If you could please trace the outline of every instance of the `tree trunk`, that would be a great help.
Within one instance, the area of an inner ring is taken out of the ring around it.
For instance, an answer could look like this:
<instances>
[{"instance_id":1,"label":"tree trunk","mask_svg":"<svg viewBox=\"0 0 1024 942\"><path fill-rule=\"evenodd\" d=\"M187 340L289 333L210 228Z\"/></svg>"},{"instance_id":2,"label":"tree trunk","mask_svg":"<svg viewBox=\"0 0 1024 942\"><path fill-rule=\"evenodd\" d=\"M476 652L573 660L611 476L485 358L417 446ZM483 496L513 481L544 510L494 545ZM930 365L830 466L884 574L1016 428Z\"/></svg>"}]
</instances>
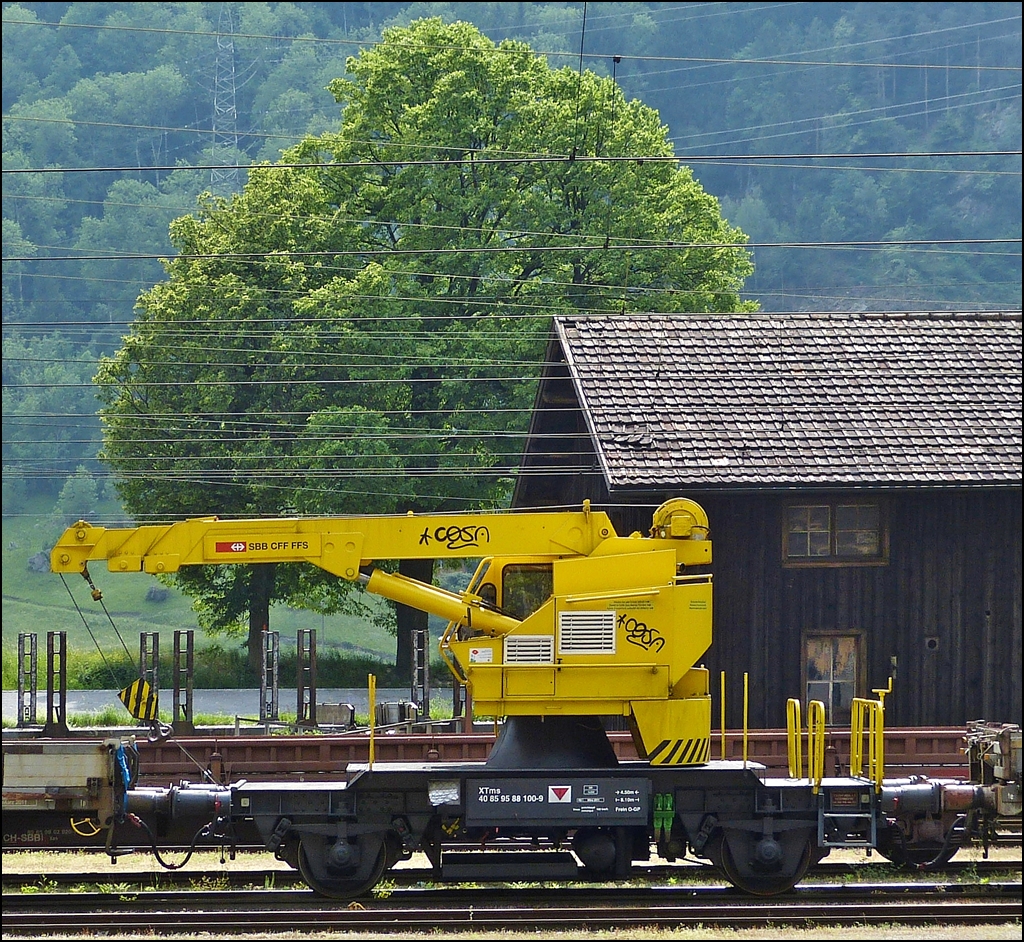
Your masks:
<instances>
[{"instance_id":1,"label":"tree trunk","mask_svg":"<svg viewBox=\"0 0 1024 942\"><path fill-rule=\"evenodd\" d=\"M412 683L413 649L413 631L418 630L426 630L428 626L428 613L399 603L396 605L397 627L396 671L402 683ZM434 564L434 559L404 559L399 562L399 573L409 578L426 583L431 583Z\"/></svg>"},{"instance_id":2,"label":"tree trunk","mask_svg":"<svg viewBox=\"0 0 1024 942\"><path fill-rule=\"evenodd\" d=\"M250 585L248 647L248 665L255 679L259 679L264 668L262 632L269 629L269 610L274 588L276 573L276 563L253 564Z\"/></svg>"}]
</instances>

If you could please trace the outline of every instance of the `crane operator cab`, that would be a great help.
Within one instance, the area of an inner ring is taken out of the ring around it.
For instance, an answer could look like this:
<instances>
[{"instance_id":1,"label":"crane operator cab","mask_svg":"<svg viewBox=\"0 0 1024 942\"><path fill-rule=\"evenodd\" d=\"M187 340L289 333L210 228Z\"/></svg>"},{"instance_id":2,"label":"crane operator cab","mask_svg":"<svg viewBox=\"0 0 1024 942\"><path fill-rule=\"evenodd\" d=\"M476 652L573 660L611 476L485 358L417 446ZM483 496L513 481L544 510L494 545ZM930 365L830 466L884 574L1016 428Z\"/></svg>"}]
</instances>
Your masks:
<instances>
[{"instance_id":1,"label":"crane operator cab","mask_svg":"<svg viewBox=\"0 0 1024 942\"><path fill-rule=\"evenodd\" d=\"M463 598L469 603L464 617L452 620L442 638L440 651L455 676L471 690L476 713L506 719L489 763L521 767L527 762L554 768L562 763L614 765L616 761L600 717L625 717L640 755L657 764L684 765L706 763L710 754L710 697L707 671L695 665L711 643L712 575L687 571L711 560L704 513L693 502L683 501L674 507L688 525L672 524L672 514L656 515L650 536L609 537L587 556L553 558L538 556L487 557L480 562ZM515 738L521 743L506 759L507 741Z\"/></svg>"}]
</instances>

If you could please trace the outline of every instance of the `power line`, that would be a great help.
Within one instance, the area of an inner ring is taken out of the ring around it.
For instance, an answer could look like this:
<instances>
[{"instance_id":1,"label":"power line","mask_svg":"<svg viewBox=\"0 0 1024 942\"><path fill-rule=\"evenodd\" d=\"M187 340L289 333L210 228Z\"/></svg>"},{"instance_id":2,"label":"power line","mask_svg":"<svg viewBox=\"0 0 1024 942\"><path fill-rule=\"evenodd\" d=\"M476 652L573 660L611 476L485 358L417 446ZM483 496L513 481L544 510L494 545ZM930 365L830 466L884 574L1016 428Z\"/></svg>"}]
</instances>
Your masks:
<instances>
[{"instance_id":1,"label":"power line","mask_svg":"<svg viewBox=\"0 0 1024 942\"><path fill-rule=\"evenodd\" d=\"M375 248L344 250L303 250L233 253L183 253L171 257L176 260L207 260L253 262L287 260L298 258L446 256L554 253L559 252L603 252L617 250L637 251L642 250L660 251L667 250L777 248L798 249L888 249L896 247L995 245L1012 245L1021 243L1020 237L1005 239L928 239L801 242L797 241L774 242L617 242L599 245L549 245L449 247L436 248L428 247L411 249ZM70 262L93 261L157 261L168 258L167 254L119 254L113 255L24 256L3 256L2 262ZM459 281L489 280L489 273L436 272L437 277L449 277ZM468 297L464 303L473 303Z\"/></svg>"},{"instance_id":2,"label":"power line","mask_svg":"<svg viewBox=\"0 0 1024 942\"><path fill-rule=\"evenodd\" d=\"M564 304L513 301L506 297L481 293L472 296L475 307L493 306L491 316L505 320L546 319L553 313L566 313ZM135 321L112 319L101 322L76 319L67 321L7 321L3 327L21 334L57 330L94 335L99 332L130 328ZM866 283L838 286L804 286L799 290L786 291L783 296L822 302L839 301L850 302L849 292L875 292L907 288L905 284ZM452 314L383 315L359 313L346 318L334 318L341 323L394 322L449 322ZM713 296L733 291L633 285L627 289L630 296L662 296L684 297L696 293ZM33 273L34 279L94 283L121 284L142 290L154 287L152 280L106 279L73 275ZM429 297L388 295L389 302L420 303L427 299L432 306L465 308L466 298ZM877 300L888 305L914 303L926 305L928 309L949 308L949 300L899 296L880 296ZM307 296L305 290L260 287L260 296L284 301ZM590 282L569 283L551 280L545 283L550 287L586 288L607 292L624 290L620 287ZM915 281L914 289L979 287L979 281L949 281L933 282ZM279 323L280 317L263 319L217 318L217 325ZM621 314L621 306L606 308L596 306L596 299L590 299L587 313L611 316ZM743 288L739 293L759 298L781 296L780 290ZM75 306L125 302L125 297L76 299ZM289 313L288 320L294 324L324 324L324 319L302 317ZM172 322L179 326L195 325L197 329L209 327L211 321L182 319ZM1020 281L995 281L985 277L985 287L1019 287ZM68 300L54 299L33 302L34 306L68 306ZM189 297L215 301L219 296L213 291L193 292ZM348 300L380 301L379 295L346 294ZM404 276L438 276L438 272L402 270ZM474 336L499 336L502 332L484 331L477 323ZM359 271L353 267L331 266L325 271ZM408 334L414 337L432 337L430 330ZM993 253L973 253L980 258L991 257ZM984 302L996 309L1006 308L994 302ZM373 336L370 332L361 331L360 336ZM632 316L645 316L645 312L634 312ZM774 312L783 317L788 312ZM831 294L841 289L843 294Z\"/></svg>"},{"instance_id":3,"label":"power line","mask_svg":"<svg viewBox=\"0 0 1024 942\"><path fill-rule=\"evenodd\" d=\"M873 159L985 157L1021 156L1022 151L960 151L956 152L896 152L877 154L805 154L779 153L752 155L677 155L671 158L651 158L621 157L614 160L633 162L640 160L647 162L714 163L720 166L749 166L753 164L763 167L796 169L911 174L941 174L971 176L1020 176L1020 170L962 169L951 167L878 167L774 163L769 161L807 160L812 161L825 159L848 160ZM74 204L102 207L136 208L156 211L188 213L196 208L192 204L175 207L157 203L134 203L106 198L83 200L59 196L39 196L27 194L11 193L6 196L10 201ZM151 170L157 173L166 169L161 167L147 168L127 168L28 168L4 170L0 173L18 173L109 172L120 171L133 173ZM343 164L237 164L233 170L320 167L335 167ZM300 217L279 213L253 213L260 216L287 219ZM205 166L178 167L179 170L201 172L210 170L213 165ZM403 222L403 226L432 229L444 227L427 224ZM613 158L577 156L574 162L601 161ZM532 158L508 159L513 163L530 163ZM457 161L446 160L436 162L443 166L452 166ZM406 163L397 159L394 164ZM374 167L382 162L373 161Z\"/></svg>"},{"instance_id":4,"label":"power line","mask_svg":"<svg viewBox=\"0 0 1024 942\"><path fill-rule=\"evenodd\" d=\"M912 63L848 61L793 59L770 57L737 58L628 55L606 53L586 53L586 59L610 61L616 54L623 61L656 62L681 62L701 64L746 65L779 65L878 68L891 68L978 71L1020 71L1020 67L967 65L962 66L926 65ZM315 37L233 32L229 35L236 40L255 40L355 47L360 50L385 45L409 49L444 51L465 50L463 46L416 43L384 43L380 41L353 40ZM4 18L3 24L9 26L37 26L124 32L193 36L211 38L226 35L214 30L189 30L168 28L56 22L39 20L32 21ZM946 28L908 35L915 36L972 29L1010 22L1019 22L1021 18L1017 16ZM530 50L536 57L576 59L577 54L558 51ZM863 44L897 41L900 37L881 37ZM491 51L497 54L505 54L497 43ZM851 47L858 44L842 44L838 48Z\"/></svg>"},{"instance_id":5,"label":"power line","mask_svg":"<svg viewBox=\"0 0 1024 942\"><path fill-rule=\"evenodd\" d=\"M757 139L765 141L797 135L805 135L812 133L810 129L799 129L766 135L758 135ZM822 131L837 130L845 131L855 127L862 127L873 123L877 118L871 118L866 120L849 122L835 128L823 128ZM728 140L720 142L721 146L731 146L746 142L747 138L740 138L735 140ZM928 114L927 109L898 117L904 118L917 117ZM1020 93L1014 95L1002 97L996 101L1019 101ZM975 103L962 103L951 106L952 110L973 107ZM731 129L696 136L708 136L735 133ZM865 113L882 111L882 119L886 120L885 109L872 109ZM776 126L785 126L795 122L784 122ZM809 118L800 121L813 121L822 119ZM684 152L680 159L686 159Z\"/></svg>"},{"instance_id":6,"label":"power line","mask_svg":"<svg viewBox=\"0 0 1024 942\"><path fill-rule=\"evenodd\" d=\"M838 160L879 159L987 157L1022 156L1022 150L900 152L766 154L634 155L595 156L581 155L537 155L517 157L480 157L473 154L439 159L365 159L350 161L257 164L176 166L166 165L99 167L46 167L1 169L2 174L125 173L188 171L207 171L224 168L249 170L318 169L437 166L446 167L539 164L627 163L631 164L696 162L749 161L801 159L805 160L834 159ZM466 154L465 148L459 148L459 154ZM431 146L433 150L443 149Z\"/></svg>"},{"instance_id":7,"label":"power line","mask_svg":"<svg viewBox=\"0 0 1024 942\"><path fill-rule=\"evenodd\" d=\"M389 370L384 364L378 366L390 374L381 378L361 377L330 378L321 376L309 379L289 377L287 383L289 388L308 386L323 388L405 385L433 385L443 381L447 385L538 382L541 378L542 363L537 363L534 371L506 375L423 377L402 377L393 375L397 366ZM754 377L777 375L784 378L794 376L794 370L787 365L775 374L768 374L762 369L745 370L732 368L724 372L713 367L686 367L673 371L663 367L658 374L662 381L693 381L699 377L707 382L724 377L727 382L741 376ZM236 389L241 388L281 387L282 380L249 377L244 379L188 379L188 387ZM47 390L96 389L93 382L22 382L4 385L9 390ZM264 374L277 367L291 371L305 367L299 363L274 364L259 363L227 364L217 362L180 364L172 361L167 366L209 368L239 366L256 367ZM832 357L827 365L813 366L806 361L794 360L794 366L799 368L801 377L818 373L829 377L846 362L842 356ZM134 390L181 389L183 380L167 381L146 379L123 384ZM932 370L908 369L905 375L938 379L947 376L947 370L940 362ZM589 380L618 378L632 368L604 371L588 369L585 374ZM977 375L994 376L1017 376L998 367ZM434 409L434 413L459 413L457 407L450 409ZM360 365L352 368L356 372L365 372L371 367ZM902 375L900 370L888 370L888 376ZM849 363L861 363L861 358L851 357ZM156 369L163 364L150 364ZM335 371L342 367L327 367Z\"/></svg>"}]
</instances>

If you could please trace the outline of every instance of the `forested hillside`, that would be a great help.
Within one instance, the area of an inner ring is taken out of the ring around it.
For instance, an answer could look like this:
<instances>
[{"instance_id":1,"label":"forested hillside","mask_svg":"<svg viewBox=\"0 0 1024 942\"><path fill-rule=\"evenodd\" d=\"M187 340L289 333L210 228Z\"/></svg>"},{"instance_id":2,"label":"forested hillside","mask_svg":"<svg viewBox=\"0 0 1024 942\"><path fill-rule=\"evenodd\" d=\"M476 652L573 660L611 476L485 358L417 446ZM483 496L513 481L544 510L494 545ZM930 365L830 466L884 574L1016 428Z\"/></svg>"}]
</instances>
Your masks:
<instances>
[{"instance_id":1,"label":"forested hillside","mask_svg":"<svg viewBox=\"0 0 1024 942\"><path fill-rule=\"evenodd\" d=\"M101 436L92 381L99 356L115 353L134 318L138 296L166 278L160 259L175 255L168 229L173 220L196 212L201 193L225 198L242 191L250 164L279 161L284 149L340 128L341 108L327 85L346 75L346 60L378 42L383 28L431 16L471 22L493 41L522 40L551 65L614 79L623 96L590 101L576 123L636 98L657 111L674 151L747 244L754 267L739 296L771 311L827 309L1018 309L1021 296L1021 10L1017 3L3 3L3 478L5 514L33 494L46 494L82 511L102 488L108 469L95 461ZM576 157L602 156L610 141L580 138ZM632 289L628 268L621 275L623 293Z\"/></svg>"}]
</instances>

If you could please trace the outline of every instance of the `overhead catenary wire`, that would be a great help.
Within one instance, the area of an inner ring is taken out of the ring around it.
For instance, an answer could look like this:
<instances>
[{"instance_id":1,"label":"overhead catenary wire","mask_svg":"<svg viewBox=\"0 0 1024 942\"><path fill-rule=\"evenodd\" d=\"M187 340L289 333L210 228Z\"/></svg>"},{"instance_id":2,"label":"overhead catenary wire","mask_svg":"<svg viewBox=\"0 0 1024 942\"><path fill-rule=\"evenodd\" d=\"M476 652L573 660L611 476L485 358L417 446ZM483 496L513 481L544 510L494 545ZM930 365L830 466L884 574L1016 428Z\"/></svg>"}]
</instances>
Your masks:
<instances>
[{"instance_id":1,"label":"overhead catenary wire","mask_svg":"<svg viewBox=\"0 0 1024 942\"><path fill-rule=\"evenodd\" d=\"M285 261L296 258L439 256L526 254L566 252L609 252L614 250L643 251L710 249L794 248L809 249L833 248L843 250L876 249L885 250L897 247L996 245L1012 245L1021 243L1021 237L1014 238L962 239L921 239L820 241L816 242L789 241L775 242L695 242L675 241L636 243L613 243L609 245L552 245L450 247L401 249L379 248L218 253L182 253L172 257L179 260L211 260L227 262ZM102 255L30 256L3 256L4 262L61 262L146 260L157 261L167 258L166 254L124 254ZM487 280L488 274L434 272L436 277L449 277L458 281Z\"/></svg>"},{"instance_id":2,"label":"overhead catenary wire","mask_svg":"<svg viewBox=\"0 0 1024 942\"><path fill-rule=\"evenodd\" d=\"M57 167L3 168L0 173L13 176L77 173L144 173L190 171L208 171L216 169L255 170L261 171L396 167L438 166L449 168L471 163L474 167L532 164L641 163L717 162L781 160L845 160L852 161L866 159L938 159L1021 156L1022 150L932 151L869 152L785 153L704 154L569 155L540 154L516 156L486 157L459 147L460 156L434 159L377 158L343 161L287 163L289 162L174 166L147 165L94 167ZM431 145L430 150L444 149ZM892 172L903 172L901 167ZM402 145L422 147L426 145Z\"/></svg>"},{"instance_id":3,"label":"overhead catenary wire","mask_svg":"<svg viewBox=\"0 0 1024 942\"><path fill-rule=\"evenodd\" d=\"M346 299L357 301L363 300L423 303L429 302L431 306L463 307L471 301L481 308L489 304L501 304L502 311L524 309L543 312L548 309L561 313L565 308L552 301L518 301L514 296L477 293L472 296L447 297L434 295L422 296L396 293L385 298L378 294L355 293L345 294ZM552 279L544 282L548 286L569 288L575 291L590 289L608 292L627 291L633 296L647 295L678 297L694 295L711 296L736 293L725 289L704 288L666 287L638 284L627 287L618 284L589 281L574 282ZM416 266L387 272L392 275L407 278L423 277L446 278L486 283L498 287L511 287L500 278L482 275L455 275L439 270L429 270ZM311 287L288 289L261 285L250 290L262 297L273 298L305 297ZM359 318L421 320L448 320L450 315L420 314L392 315L365 315L360 312ZM325 275L363 271L361 267L320 263L317 271ZM205 288L194 289L193 298L216 298L217 282L209 282ZM91 282L101 279L41 273L32 277ZM744 248L773 248L784 247L777 244L729 244ZM142 284L145 289L164 286L167 282L138 282L134 281L123 282L131 285ZM994 253L977 250L958 253L986 256ZM125 261L123 256L110 256L101 260L115 262ZM604 314L600 308L588 304L588 310ZM617 307L606 310L608 314L622 313ZM146 261L156 261L167 256L152 256ZM820 248L821 244L809 243L806 248ZM65 255L54 260L73 261ZM318 281L314 281L314 287L324 287ZM907 250L920 254L922 249ZM103 283L111 283L113 279L105 279ZM124 323L110 320L109 324ZM98 323L94 327L106 326Z\"/></svg>"},{"instance_id":4,"label":"overhead catenary wire","mask_svg":"<svg viewBox=\"0 0 1024 942\"><path fill-rule=\"evenodd\" d=\"M789 57L782 55L743 58L671 57L615 53L587 54L588 58L610 60L614 62L678 62L701 68L713 68L724 65L734 68L742 64L782 66L832 68L865 67L875 69L941 70L946 74L964 72L979 75L990 72L1020 73L1020 66L976 63L961 65L946 63L902 63L896 60L917 51L905 46L906 40L923 36L962 33L966 30L976 31L986 26L1000 30L984 38L986 42L1007 39L1004 28L1007 23L1019 23L1021 18L1014 16L962 24L895 36L884 36L853 42L843 42L824 47L834 57L819 61L806 59L806 55L816 50L802 50ZM116 30L132 32L161 32L212 37L220 34L215 30L169 30L165 28L116 24L82 24L16 20L9 18L4 23L26 27L82 28L97 30ZM232 37L275 42L304 42L329 45L346 44L362 49L377 45L376 41L371 42L318 37L232 33ZM833 55L837 50L884 44L899 43L894 52L883 61L836 60ZM536 56L555 57L570 54L535 50ZM691 20L719 14L688 14L681 19ZM728 11L729 15L753 12L744 8ZM970 36L973 43L980 35L976 32ZM664 22L673 22L681 18L669 17ZM15 120L32 116L10 116Z\"/></svg>"},{"instance_id":5,"label":"overhead catenary wire","mask_svg":"<svg viewBox=\"0 0 1024 942\"><path fill-rule=\"evenodd\" d=\"M11 321L3 325L3 331L21 336L62 330L71 335L87 335L91 337L117 330L128 330L134 322L114 319L99 322L76 320L67 321ZM874 300L889 310L899 309L899 305L911 305L914 310L960 310L976 312L1007 309L1005 304L965 300L958 306L943 298L931 298L921 295L910 298L903 294L891 297L876 293ZM548 320L553 313L566 313L563 305L517 302L481 295L476 298L483 304L496 305L490 313L505 320ZM801 290L787 290L783 296L797 300L816 301L824 311L831 303L848 303L849 293L833 294L836 286L823 286L819 291L807 286ZM449 321L451 315L367 315L359 312L351 320L363 322ZM630 293L682 297L697 293L686 289L665 289L646 286L629 288ZM977 282L919 282L913 286L920 289L977 287ZM741 298L768 298L782 296L778 290L745 289L740 292ZM262 294L284 298L304 296L304 291L260 288ZM589 314L607 316L621 314L621 306L604 308L592 303L587 308ZM123 302L125 298L77 298L76 306ZM465 306L464 299L431 297L430 306ZM844 286L847 290L872 291L895 287L867 283ZM1020 287L1020 281L998 281L986 278L985 285L1000 287ZM33 277L93 282L105 280L42 274ZM57 307L66 306L66 301L56 299L35 303ZM349 298L357 300L379 300L378 296L353 294ZM505 336L503 332L480 331L473 336ZM724 292L707 289L700 292L704 296L717 296ZM397 301L423 300L397 295L390 299ZM423 332L410 332L411 336L428 337L434 334ZM779 317L802 312L772 311ZM125 282L151 288L153 282ZM198 293L191 296L209 299L215 296ZM636 311L631 316L646 317L646 312ZM295 323L303 323L305 318L295 317ZM230 320L218 320L218 324L228 324ZM602 287L583 283L582 287ZM990 253L975 253L983 257Z\"/></svg>"},{"instance_id":6,"label":"overhead catenary wire","mask_svg":"<svg viewBox=\"0 0 1024 942\"><path fill-rule=\"evenodd\" d=\"M742 247L752 249L781 249L814 247L830 247L836 244L829 243L753 243L745 242ZM822 157L827 157L844 160L856 159L874 155L838 154L827 155L808 154L802 155L808 159L818 159ZM700 155L692 155L688 157L684 155L676 155L669 157L653 157L648 159L686 160L703 159ZM959 152L964 156L976 156L998 153L1012 155L1019 154L1019 152L982 152ZM732 159L764 159L767 155L732 155ZM17 257L10 259L14 261L34 262L41 260L37 255L29 257ZM76 260L104 260L98 256L70 256ZM876 156L912 156L917 157L930 155L915 154L910 151L902 155L880 154ZM932 168L914 168L912 169L933 172L948 172L942 169ZM136 258L141 256L110 256L111 260L120 259L120 260ZM142 256L145 260L156 261L164 257L162 254L147 257ZM955 156L957 152L947 152L943 154L936 152L933 156ZM790 159L799 155L775 155L780 159ZM726 155L712 155L706 158L716 160L721 159ZM137 173L140 168L133 167L120 169ZM565 160L565 157L550 156L546 159L556 159ZM891 172L904 172L904 168L893 168ZM116 168L93 168L98 172ZM994 171L998 173L1012 173L1015 171ZM970 170L964 172L977 173L986 172ZM23 167L15 172L27 172ZM641 285L638 290L650 290ZM614 158L617 159L635 159L630 157ZM935 246L939 243L929 243ZM856 248L862 248L859 244ZM304 164L299 166L309 166ZM523 158L514 158L518 160ZM58 170L54 172L63 172Z\"/></svg>"},{"instance_id":7,"label":"overhead catenary wire","mask_svg":"<svg viewBox=\"0 0 1024 942\"><path fill-rule=\"evenodd\" d=\"M647 55L633 55L587 52L587 59L610 60L617 54L622 61L647 61L734 65L738 64L848 67L921 69L928 68L943 70L954 66L868 61L809 60L804 58L787 58L783 56L738 58ZM217 30L191 30L175 28L113 24L100 24L13 19L6 16L2 22L8 26L41 27L58 27L62 29L85 29L101 31L143 33L207 37L227 35ZM294 36L231 31L232 40L257 40L333 46L355 47L360 50L381 45L379 40L354 40L328 37ZM1015 16L953 26L890 37L882 37L854 43L844 43L812 51L826 51L905 40L911 38L1019 22L1021 17ZM462 48L448 45L400 43L401 47L441 51ZM535 55L547 58L575 58L576 54L559 51L533 50ZM988 66L987 71L1015 71L1013 66ZM972 72L984 67L964 65L956 68ZM749 12L757 13L761 9L770 9L778 4L760 8L754 7ZM502 53L501 47L496 47L495 52ZM682 19L701 18L688 16Z\"/></svg>"}]
</instances>

